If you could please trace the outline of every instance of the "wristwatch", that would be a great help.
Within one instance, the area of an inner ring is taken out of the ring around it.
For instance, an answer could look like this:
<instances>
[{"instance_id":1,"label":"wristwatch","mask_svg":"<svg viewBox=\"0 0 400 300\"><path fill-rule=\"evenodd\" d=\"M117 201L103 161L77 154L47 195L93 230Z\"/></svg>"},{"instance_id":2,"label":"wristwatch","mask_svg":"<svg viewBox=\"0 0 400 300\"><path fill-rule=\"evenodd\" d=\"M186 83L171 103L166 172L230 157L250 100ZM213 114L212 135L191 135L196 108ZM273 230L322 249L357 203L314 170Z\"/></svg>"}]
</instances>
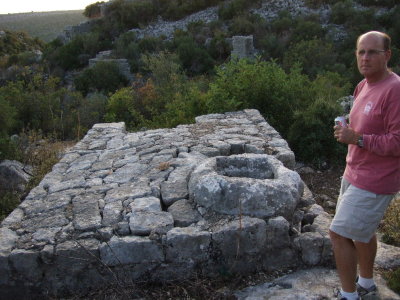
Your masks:
<instances>
[{"instance_id":1,"label":"wristwatch","mask_svg":"<svg viewBox=\"0 0 400 300\"><path fill-rule=\"evenodd\" d=\"M363 135L362 135L358 138L357 142L357 146L361 148L363 148Z\"/></svg>"}]
</instances>

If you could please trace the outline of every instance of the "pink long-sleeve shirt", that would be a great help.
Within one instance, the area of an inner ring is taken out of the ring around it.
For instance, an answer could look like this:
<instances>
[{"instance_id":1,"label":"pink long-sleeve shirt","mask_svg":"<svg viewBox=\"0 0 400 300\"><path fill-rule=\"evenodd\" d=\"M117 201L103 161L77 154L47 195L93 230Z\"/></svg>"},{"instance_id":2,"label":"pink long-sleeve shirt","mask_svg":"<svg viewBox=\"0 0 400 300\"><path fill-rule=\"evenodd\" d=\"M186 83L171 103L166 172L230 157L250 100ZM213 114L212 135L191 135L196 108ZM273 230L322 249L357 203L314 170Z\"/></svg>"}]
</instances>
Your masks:
<instances>
[{"instance_id":1,"label":"pink long-sleeve shirt","mask_svg":"<svg viewBox=\"0 0 400 300\"><path fill-rule=\"evenodd\" d=\"M346 160L347 164L345 169L344 178L357 187L378 194L393 194L400 191L400 77L393 72L387 78L375 83L368 83L365 79L360 82L356 88L354 94L354 104L350 113L350 127L359 133L363 134L363 149L356 145L348 144L348 152Z\"/></svg>"}]
</instances>

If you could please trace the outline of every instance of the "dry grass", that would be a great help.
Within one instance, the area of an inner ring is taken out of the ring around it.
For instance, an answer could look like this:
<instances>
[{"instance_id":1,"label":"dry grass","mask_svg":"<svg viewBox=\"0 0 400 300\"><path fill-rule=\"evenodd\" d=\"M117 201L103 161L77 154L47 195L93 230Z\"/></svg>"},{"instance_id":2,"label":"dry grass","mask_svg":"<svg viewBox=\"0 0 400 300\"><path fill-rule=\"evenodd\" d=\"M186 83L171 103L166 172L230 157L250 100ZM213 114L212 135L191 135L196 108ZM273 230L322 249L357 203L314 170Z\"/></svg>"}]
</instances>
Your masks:
<instances>
[{"instance_id":1,"label":"dry grass","mask_svg":"<svg viewBox=\"0 0 400 300\"><path fill-rule=\"evenodd\" d=\"M388 209L386 213L380 229L382 233L382 238L383 242L394 245L400 247L400 195L398 195L392 202Z\"/></svg>"},{"instance_id":2,"label":"dry grass","mask_svg":"<svg viewBox=\"0 0 400 300\"><path fill-rule=\"evenodd\" d=\"M73 11L38 12L11 14L4 14L0 15L0 29L5 30L26 32L29 36L38 38L46 42L50 42L61 33L62 33L65 27L78 24L88 19L82 15L83 11L79 10Z\"/></svg>"},{"instance_id":3,"label":"dry grass","mask_svg":"<svg viewBox=\"0 0 400 300\"><path fill-rule=\"evenodd\" d=\"M53 141L50 139L42 137L40 133L33 131L25 133L21 134L20 137L21 143L18 150L24 153L24 158L22 163L26 165L31 165L33 168L33 175L26 187L26 192L23 194L16 192L9 191L5 192L0 192L0 222L20 204L20 199L23 199L31 189L37 186L46 174L50 172L52 168L60 159L65 150L73 145L75 142L69 142Z\"/></svg>"}]
</instances>

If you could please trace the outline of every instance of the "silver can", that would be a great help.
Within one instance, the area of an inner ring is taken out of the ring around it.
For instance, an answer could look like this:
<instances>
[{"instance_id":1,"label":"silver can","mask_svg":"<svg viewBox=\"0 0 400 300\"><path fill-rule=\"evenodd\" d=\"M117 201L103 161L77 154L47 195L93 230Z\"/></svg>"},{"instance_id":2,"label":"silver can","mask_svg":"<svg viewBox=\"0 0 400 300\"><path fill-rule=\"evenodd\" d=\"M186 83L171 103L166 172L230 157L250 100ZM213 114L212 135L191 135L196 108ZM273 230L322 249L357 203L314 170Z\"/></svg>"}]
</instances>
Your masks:
<instances>
[{"instance_id":1,"label":"silver can","mask_svg":"<svg viewBox=\"0 0 400 300\"><path fill-rule=\"evenodd\" d=\"M347 125L346 118L343 116L339 116L337 117L336 117L334 121L336 126L337 125L338 125L342 127L347 127Z\"/></svg>"}]
</instances>

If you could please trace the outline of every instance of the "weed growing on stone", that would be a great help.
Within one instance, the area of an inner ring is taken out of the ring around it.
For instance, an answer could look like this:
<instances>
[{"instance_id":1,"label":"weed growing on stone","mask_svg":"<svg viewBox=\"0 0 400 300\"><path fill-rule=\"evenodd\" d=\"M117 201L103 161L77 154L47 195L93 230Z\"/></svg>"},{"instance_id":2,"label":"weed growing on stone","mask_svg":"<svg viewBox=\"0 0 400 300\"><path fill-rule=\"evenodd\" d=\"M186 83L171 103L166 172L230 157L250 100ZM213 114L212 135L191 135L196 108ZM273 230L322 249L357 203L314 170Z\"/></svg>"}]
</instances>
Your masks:
<instances>
[{"instance_id":1,"label":"weed growing on stone","mask_svg":"<svg viewBox=\"0 0 400 300\"><path fill-rule=\"evenodd\" d=\"M384 273L384 276L387 281L388 286L394 291L399 294L400 294L400 268L396 269L396 270Z\"/></svg>"},{"instance_id":2,"label":"weed growing on stone","mask_svg":"<svg viewBox=\"0 0 400 300\"><path fill-rule=\"evenodd\" d=\"M386 243L391 244L396 246L400 246L400 196L393 200L387 211L382 225L380 230L382 233L382 241Z\"/></svg>"},{"instance_id":3,"label":"weed growing on stone","mask_svg":"<svg viewBox=\"0 0 400 300\"><path fill-rule=\"evenodd\" d=\"M51 139L43 137L39 132L33 131L29 131L20 135L19 144L17 150L23 152L23 164L32 166L33 168L32 176L26 187L25 193L19 193L15 191L4 192L0 193L0 222L19 205L20 201L24 199L31 189L37 186L46 174L50 172L53 166L58 162L61 157L61 153L65 151L66 148L72 146L73 142L68 142L52 141Z\"/></svg>"},{"instance_id":4,"label":"weed growing on stone","mask_svg":"<svg viewBox=\"0 0 400 300\"><path fill-rule=\"evenodd\" d=\"M380 230L382 234L382 240L383 242L397 246L400 246L400 196L398 195L393 201L386 212L384 220ZM388 286L395 292L400 294L400 267L398 269L384 273L384 276L387 281Z\"/></svg>"},{"instance_id":5,"label":"weed growing on stone","mask_svg":"<svg viewBox=\"0 0 400 300\"><path fill-rule=\"evenodd\" d=\"M14 192L6 192L0 194L0 222L12 212L15 207L19 204L19 194Z\"/></svg>"}]
</instances>

